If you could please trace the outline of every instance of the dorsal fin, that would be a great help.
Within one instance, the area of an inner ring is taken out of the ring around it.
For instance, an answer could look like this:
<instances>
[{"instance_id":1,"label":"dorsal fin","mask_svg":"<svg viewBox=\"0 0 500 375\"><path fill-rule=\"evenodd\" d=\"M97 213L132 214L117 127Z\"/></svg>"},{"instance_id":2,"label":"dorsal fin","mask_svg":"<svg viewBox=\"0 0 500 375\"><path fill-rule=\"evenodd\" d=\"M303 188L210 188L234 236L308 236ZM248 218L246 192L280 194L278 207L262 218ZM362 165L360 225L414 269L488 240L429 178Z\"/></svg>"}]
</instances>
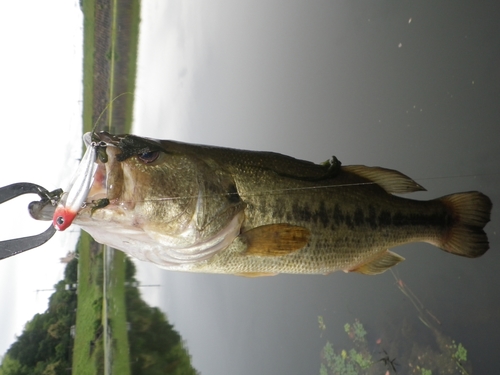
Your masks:
<instances>
[{"instance_id":1,"label":"dorsal fin","mask_svg":"<svg viewBox=\"0 0 500 375\"><path fill-rule=\"evenodd\" d=\"M419 191L425 191L426 189L407 176L395 170L378 167L369 167L361 165L351 165L340 167L345 171L352 173L369 180L377 184L389 193L397 193L401 194Z\"/></svg>"},{"instance_id":2,"label":"dorsal fin","mask_svg":"<svg viewBox=\"0 0 500 375\"><path fill-rule=\"evenodd\" d=\"M404 260L404 258L388 250L384 251L378 257L352 269L348 270L348 272L356 272L368 275L374 275L379 274L384 272L393 266Z\"/></svg>"}]
</instances>

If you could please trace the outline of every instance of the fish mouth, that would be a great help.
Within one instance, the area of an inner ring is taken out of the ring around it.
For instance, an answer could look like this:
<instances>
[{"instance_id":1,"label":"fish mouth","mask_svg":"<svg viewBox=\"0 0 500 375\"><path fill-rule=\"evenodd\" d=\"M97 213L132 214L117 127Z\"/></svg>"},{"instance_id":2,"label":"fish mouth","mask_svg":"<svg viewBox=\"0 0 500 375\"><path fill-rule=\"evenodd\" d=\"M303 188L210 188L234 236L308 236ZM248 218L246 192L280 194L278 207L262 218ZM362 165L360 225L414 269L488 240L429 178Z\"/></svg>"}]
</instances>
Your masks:
<instances>
[{"instance_id":1,"label":"fish mouth","mask_svg":"<svg viewBox=\"0 0 500 375\"><path fill-rule=\"evenodd\" d=\"M122 137L113 135L106 132L92 135L93 147L97 147L97 160L96 158L97 167L94 176L93 182L87 195L84 209L89 206L94 210L112 205L118 205L123 191L123 176L122 163L118 160L122 152L120 145Z\"/></svg>"},{"instance_id":2,"label":"fish mouth","mask_svg":"<svg viewBox=\"0 0 500 375\"><path fill-rule=\"evenodd\" d=\"M98 161L98 166L94 175L94 180L87 196L86 202L87 204L102 199L108 199L107 184L107 176L106 167L104 163Z\"/></svg>"},{"instance_id":3,"label":"fish mouth","mask_svg":"<svg viewBox=\"0 0 500 375\"><path fill-rule=\"evenodd\" d=\"M90 188L86 201L88 203L93 203L105 199L109 200L109 204L118 204L123 192L123 182L124 184L122 165L117 159L117 155L121 152L115 147L108 147L105 150L108 161L104 162L97 160L97 168L94 176L94 180Z\"/></svg>"},{"instance_id":4,"label":"fish mouth","mask_svg":"<svg viewBox=\"0 0 500 375\"><path fill-rule=\"evenodd\" d=\"M133 202L124 202L135 198L134 185L135 179L130 175L131 171L126 172L126 160L134 156L163 150L161 144L158 140L136 136L128 134L120 135L116 135L103 131L103 132L88 134L86 143L91 139L92 147L96 147L97 161L98 166L94 176L94 181L87 196L87 202L97 201L108 198L109 202L117 204L121 196L125 199L120 204L128 206L127 209L133 208ZM128 185L125 188L125 179Z\"/></svg>"},{"instance_id":5,"label":"fish mouth","mask_svg":"<svg viewBox=\"0 0 500 375\"><path fill-rule=\"evenodd\" d=\"M127 210L133 209L135 205L134 201L136 197L135 184L135 179L132 172L125 167L126 160L136 155L161 150L162 148L160 142L154 139L139 137L130 134L116 135L102 131L98 133L88 133L83 137L89 147L95 147L97 156L96 162L97 168L94 174L94 180L89 190L84 207L80 211L81 214L87 207L91 207L91 216L99 209L106 207L109 209L116 205Z\"/></svg>"}]
</instances>

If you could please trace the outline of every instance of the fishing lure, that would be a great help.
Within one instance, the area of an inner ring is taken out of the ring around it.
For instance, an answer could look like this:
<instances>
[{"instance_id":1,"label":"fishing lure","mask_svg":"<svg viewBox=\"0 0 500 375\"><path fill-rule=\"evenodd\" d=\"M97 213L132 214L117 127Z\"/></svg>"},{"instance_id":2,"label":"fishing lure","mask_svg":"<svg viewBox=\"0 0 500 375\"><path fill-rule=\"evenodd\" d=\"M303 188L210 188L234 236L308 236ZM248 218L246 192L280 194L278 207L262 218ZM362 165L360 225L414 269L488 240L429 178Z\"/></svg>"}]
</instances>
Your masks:
<instances>
[{"instance_id":1,"label":"fishing lure","mask_svg":"<svg viewBox=\"0 0 500 375\"><path fill-rule=\"evenodd\" d=\"M53 225L57 230L62 231L66 229L71 225L89 192L92 184L97 167L96 160L98 146L91 138L91 133L87 133L82 137L87 147L86 151L67 189L63 194L54 213L53 220Z\"/></svg>"}]
</instances>

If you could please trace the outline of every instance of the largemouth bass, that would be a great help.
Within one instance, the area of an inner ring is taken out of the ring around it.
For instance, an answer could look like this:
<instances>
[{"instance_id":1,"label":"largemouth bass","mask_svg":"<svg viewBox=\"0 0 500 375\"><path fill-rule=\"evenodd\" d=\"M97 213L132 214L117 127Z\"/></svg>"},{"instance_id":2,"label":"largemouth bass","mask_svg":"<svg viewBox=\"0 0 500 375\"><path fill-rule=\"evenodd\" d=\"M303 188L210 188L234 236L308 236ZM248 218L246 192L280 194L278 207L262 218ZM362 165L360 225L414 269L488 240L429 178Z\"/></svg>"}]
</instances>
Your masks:
<instances>
[{"instance_id":1,"label":"largemouth bass","mask_svg":"<svg viewBox=\"0 0 500 375\"><path fill-rule=\"evenodd\" d=\"M304 274L326 274L339 270L369 274L380 274L405 259L387 249L407 243L426 242L450 253L467 257L479 257L489 249L488 240L483 228L489 220L492 204L488 197L479 192L458 193L427 201L410 200L394 195L426 190L410 178L394 170L359 165L341 166L336 157L320 165L275 153L249 151L197 145L102 132L93 136L97 167L92 184L83 205L72 220L99 242L121 250L141 260L149 261L169 270L230 274L249 276L266 276L281 273ZM82 168L90 172L96 168Z\"/></svg>"}]
</instances>

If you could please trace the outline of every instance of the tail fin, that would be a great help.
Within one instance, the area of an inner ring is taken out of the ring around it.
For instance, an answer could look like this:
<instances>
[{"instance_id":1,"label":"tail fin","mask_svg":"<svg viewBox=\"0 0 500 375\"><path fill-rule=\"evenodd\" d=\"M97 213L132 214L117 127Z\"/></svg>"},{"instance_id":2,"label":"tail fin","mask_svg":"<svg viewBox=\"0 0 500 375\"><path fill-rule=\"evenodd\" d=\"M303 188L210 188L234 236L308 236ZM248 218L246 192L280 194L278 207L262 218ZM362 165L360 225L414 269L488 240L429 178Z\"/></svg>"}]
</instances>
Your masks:
<instances>
[{"instance_id":1,"label":"tail fin","mask_svg":"<svg viewBox=\"0 0 500 375\"><path fill-rule=\"evenodd\" d=\"M490 221L490 217L492 206L491 200L485 195L479 192L474 191L454 194L443 197L439 199L447 206L451 213L453 218L453 224L437 245L445 251L458 255L473 258L481 256L489 249L489 245L487 236L483 229L486 224Z\"/></svg>"}]
</instances>

